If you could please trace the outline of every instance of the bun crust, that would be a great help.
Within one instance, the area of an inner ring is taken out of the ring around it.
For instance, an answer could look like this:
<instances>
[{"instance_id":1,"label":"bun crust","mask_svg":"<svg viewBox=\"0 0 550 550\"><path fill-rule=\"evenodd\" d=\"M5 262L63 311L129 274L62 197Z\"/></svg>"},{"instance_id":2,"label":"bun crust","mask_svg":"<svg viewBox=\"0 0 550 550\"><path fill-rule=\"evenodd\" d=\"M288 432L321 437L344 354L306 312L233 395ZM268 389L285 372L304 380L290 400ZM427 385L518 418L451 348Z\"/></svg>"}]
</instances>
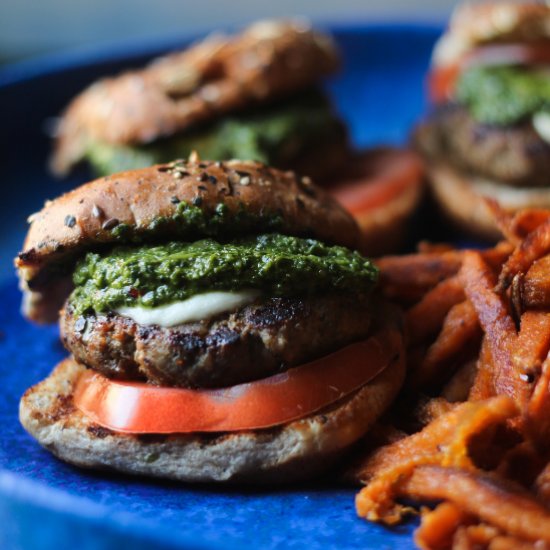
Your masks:
<instances>
[{"instance_id":1,"label":"bun crust","mask_svg":"<svg viewBox=\"0 0 550 550\"><path fill-rule=\"evenodd\" d=\"M451 19L448 30L439 41L434 54L434 63L439 64L448 64L458 59L465 52L479 45L506 42L523 42L550 39L550 6L544 3L530 2L515 2L508 0L475 3L465 2L456 9Z\"/></svg>"},{"instance_id":2,"label":"bun crust","mask_svg":"<svg viewBox=\"0 0 550 550\"><path fill-rule=\"evenodd\" d=\"M204 213L208 219L215 218L222 204L226 216L223 228L223 236L273 230L287 234L313 237L328 242L353 248L358 244L359 230L353 218L328 195L311 183L310 178L300 178L291 172L282 172L255 162L229 161L224 163L202 162L198 160L182 161L117 174L88 183L46 204L43 210L31 217L31 225L22 251L16 260L23 289L35 293L27 298L27 315L40 321L35 311L53 309L39 304L48 297L48 289L56 280L55 268L80 256L99 245L155 240L210 236L203 228L192 226L193 221L178 215L188 207ZM62 302L56 302L55 308L59 308ZM243 221L243 213L250 218Z\"/></svg>"},{"instance_id":3,"label":"bun crust","mask_svg":"<svg viewBox=\"0 0 550 550\"><path fill-rule=\"evenodd\" d=\"M474 237L489 241L495 241L502 237L495 223L493 215L484 198L486 196L496 200L503 208L511 213L523 208L538 208L545 207L550 208L550 190L539 188L516 188L504 185L503 183L489 182L464 175L449 165L440 163L433 163L428 167L429 179L432 192L435 199L444 213L461 231Z\"/></svg>"},{"instance_id":4,"label":"bun crust","mask_svg":"<svg viewBox=\"0 0 550 550\"><path fill-rule=\"evenodd\" d=\"M24 427L44 447L63 460L84 468L109 469L134 474L173 479L186 482L282 483L312 477L326 469L351 445L366 433L395 397L404 379L404 354L402 348L392 363L378 376L350 397L322 413L276 428L253 431L206 435L198 434L163 436L136 436L116 433L93 423L73 406L72 399L74 385L84 368L72 359L67 359L58 365L46 380L27 390L20 403L20 420Z\"/></svg>"},{"instance_id":5,"label":"bun crust","mask_svg":"<svg viewBox=\"0 0 550 550\"><path fill-rule=\"evenodd\" d=\"M56 149L52 162L52 169L59 174L64 174L81 159L89 143L98 140L113 143L148 143L158 138L172 135L193 125L241 108L268 101L312 85L320 78L335 71L338 65L338 55L335 45L328 36L311 30L308 26L296 21L265 21L254 24L239 35L232 37L214 35L182 52L175 53L158 59L144 69L101 80L95 83L74 99L67 109L59 126Z\"/></svg>"}]
</instances>

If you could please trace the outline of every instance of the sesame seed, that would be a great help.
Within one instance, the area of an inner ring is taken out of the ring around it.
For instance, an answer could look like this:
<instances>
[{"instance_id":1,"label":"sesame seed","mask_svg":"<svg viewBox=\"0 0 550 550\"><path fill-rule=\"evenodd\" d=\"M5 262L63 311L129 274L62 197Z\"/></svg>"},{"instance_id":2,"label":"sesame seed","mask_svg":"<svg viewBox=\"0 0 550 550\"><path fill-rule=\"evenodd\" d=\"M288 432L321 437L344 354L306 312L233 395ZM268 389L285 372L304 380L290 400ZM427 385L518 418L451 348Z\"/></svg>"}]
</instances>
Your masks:
<instances>
[{"instance_id":1,"label":"sesame seed","mask_svg":"<svg viewBox=\"0 0 550 550\"><path fill-rule=\"evenodd\" d=\"M107 220L102 224L102 229L107 230L113 229L114 228L120 224L119 220L115 218L111 218Z\"/></svg>"},{"instance_id":2,"label":"sesame seed","mask_svg":"<svg viewBox=\"0 0 550 550\"><path fill-rule=\"evenodd\" d=\"M101 218L104 214L103 210L98 206L95 204L93 204L91 212L93 217L96 218Z\"/></svg>"}]
</instances>

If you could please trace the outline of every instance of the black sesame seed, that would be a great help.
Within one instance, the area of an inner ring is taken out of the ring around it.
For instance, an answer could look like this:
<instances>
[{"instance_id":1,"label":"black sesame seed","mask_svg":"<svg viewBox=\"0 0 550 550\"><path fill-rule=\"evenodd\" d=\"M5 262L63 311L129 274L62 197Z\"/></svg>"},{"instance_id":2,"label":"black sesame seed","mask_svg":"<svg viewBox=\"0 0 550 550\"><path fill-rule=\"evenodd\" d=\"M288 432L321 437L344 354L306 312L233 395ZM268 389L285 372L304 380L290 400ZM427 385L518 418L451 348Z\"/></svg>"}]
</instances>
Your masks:
<instances>
[{"instance_id":1,"label":"black sesame seed","mask_svg":"<svg viewBox=\"0 0 550 550\"><path fill-rule=\"evenodd\" d=\"M209 179L208 173L204 172L198 177L199 181L203 182L207 182Z\"/></svg>"},{"instance_id":2,"label":"black sesame seed","mask_svg":"<svg viewBox=\"0 0 550 550\"><path fill-rule=\"evenodd\" d=\"M201 191L207 191L207 188L203 185L199 185L198 188Z\"/></svg>"},{"instance_id":3,"label":"black sesame seed","mask_svg":"<svg viewBox=\"0 0 550 550\"><path fill-rule=\"evenodd\" d=\"M212 175L208 175L208 180L210 184L215 185L217 184L217 179L216 177Z\"/></svg>"},{"instance_id":4,"label":"black sesame seed","mask_svg":"<svg viewBox=\"0 0 550 550\"><path fill-rule=\"evenodd\" d=\"M64 223L67 227L72 228L76 225L76 219L75 217L71 215L67 215L64 220Z\"/></svg>"},{"instance_id":5,"label":"black sesame seed","mask_svg":"<svg viewBox=\"0 0 550 550\"><path fill-rule=\"evenodd\" d=\"M171 203L174 204L179 204L181 202L179 198L176 196L172 196L170 200Z\"/></svg>"},{"instance_id":6,"label":"black sesame seed","mask_svg":"<svg viewBox=\"0 0 550 550\"><path fill-rule=\"evenodd\" d=\"M107 220L102 224L102 229L107 230L113 229L114 228L120 224L119 220L115 218L111 218Z\"/></svg>"},{"instance_id":7,"label":"black sesame seed","mask_svg":"<svg viewBox=\"0 0 550 550\"><path fill-rule=\"evenodd\" d=\"M198 196L193 199L192 204L195 206L201 206L203 202L203 201L202 197Z\"/></svg>"}]
</instances>

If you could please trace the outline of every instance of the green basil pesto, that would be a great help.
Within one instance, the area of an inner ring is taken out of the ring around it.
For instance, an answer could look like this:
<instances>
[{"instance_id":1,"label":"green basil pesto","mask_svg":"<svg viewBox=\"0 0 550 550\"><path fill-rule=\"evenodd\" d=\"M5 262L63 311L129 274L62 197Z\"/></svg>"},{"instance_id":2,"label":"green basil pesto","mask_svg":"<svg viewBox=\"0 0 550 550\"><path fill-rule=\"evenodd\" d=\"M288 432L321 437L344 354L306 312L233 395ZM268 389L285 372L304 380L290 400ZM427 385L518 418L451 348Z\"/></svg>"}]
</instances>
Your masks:
<instances>
[{"instance_id":1,"label":"green basil pesto","mask_svg":"<svg viewBox=\"0 0 550 550\"><path fill-rule=\"evenodd\" d=\"M467 106L473 117L481 123L506 126L514 124L523 120L540 111L550 111L550 73L544 71L520 67L500 66L491 67L474 67L467 70L461 75L457 84L456 98L461 103Z\"/></svg>"},{"instance_id":2,"label":"green basil pesto","mask_svg":"<svg viewBox=\"0 0 550 550\"><path fill-rule=\"evenodd\" d=\"M274 232L282 229L284 222L282 216L278 213L265 211L260 214L250 213L243 204L236 212L231 212L226 204L220 203L212 210L204 210L200 207L184 202L177 202L175 212L170 216L160 216L154 219L149 225L141 227L132 226L125 224L118 224L111 231L112 235L122 244L132 243L137 244L154 241L163 236L168 236L173 239L193 240L204 237L229 238L247 234L251 232ZM174 197L174 201L178 201L178 197Z\"/></svg>"},{"instance_id":3,"label":"green basil pesto","mask_svg":"<svg viewBox=\"0 0 550 550\"><path fill-rule=\"evenodd\" d=\"M145 167L153 164L167 162L173 159L187 157L194 149L204 158L211 160L224 160L234 158L259 161L274 166L286 167L310 147L321 140L333 137L339 130L341 125L331 111L330 106L324 97L317 93L310 93L269 106L225 117L211 124L142 146L131 146L115 145L104 142L93 142L89 147L85 156L99 175L105 175L124 170Z\"/></svg>"},{"instance_id":4,"label":"green basil pesto","mask_svg":"<svg viewBox=\"0 0 550 550\"><path fill-rule=\"evenodd\" d=\"M76 287L70 299L77 313L93 310L99 312L111 311L121 306L137 306L152 307L185 299L196 294L213 290L227 290L258 289L271 296L306 295L326 291L369 291L377 279L378 271L372 263L357 252L343 247L326 245L318 241L274 234L266 234L237 240L223 244L210 238L190 243L172 242L158 246L118 247L106 254L89 253L77 266L73 278Z\"/></svg>"}]
</instances>

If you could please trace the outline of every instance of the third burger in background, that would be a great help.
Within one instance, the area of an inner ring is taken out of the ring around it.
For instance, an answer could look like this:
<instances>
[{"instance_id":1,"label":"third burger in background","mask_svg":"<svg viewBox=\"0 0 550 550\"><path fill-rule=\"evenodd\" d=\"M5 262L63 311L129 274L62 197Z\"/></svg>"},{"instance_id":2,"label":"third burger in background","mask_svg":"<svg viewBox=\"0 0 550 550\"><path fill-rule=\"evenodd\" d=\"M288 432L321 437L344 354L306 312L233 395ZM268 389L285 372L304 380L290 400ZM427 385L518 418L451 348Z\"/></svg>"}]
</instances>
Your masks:
<instances>
[{"instance_id":1,"label":"third burger in background","mask_svg":"<svg viewBox=\"0 0 550 550\"><path fill-rule=\"evenodd\" d=\"M487 196L498 201L508 211L534 206L550 207L550 90L550 7L539 3L494 2L459 7L452 19L448 30L438 42L434 54L429 82L431 98L436 108L426 121L420 125L415 134L416 146L429 161L429 174L434 195L444 212L462 229L478 237L496 239L499 234L483 198Z\"/></svg>"}]
</instances>

